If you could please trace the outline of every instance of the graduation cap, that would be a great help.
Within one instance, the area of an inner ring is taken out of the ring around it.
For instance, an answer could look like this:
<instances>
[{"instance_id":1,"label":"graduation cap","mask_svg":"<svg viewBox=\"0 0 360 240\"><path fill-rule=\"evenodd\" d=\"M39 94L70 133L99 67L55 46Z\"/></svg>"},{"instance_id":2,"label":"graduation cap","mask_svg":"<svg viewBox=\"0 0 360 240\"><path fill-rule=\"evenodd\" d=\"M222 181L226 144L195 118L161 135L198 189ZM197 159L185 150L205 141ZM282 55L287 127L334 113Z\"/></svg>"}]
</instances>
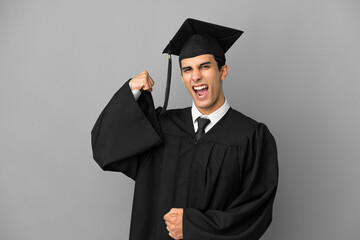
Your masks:
<instances>
[{"instance_id":1,"label":"graduation cap","mask_svg":"<svg viewBox=\"0 0 360 240\"><path fill-rule=\"evenodd\" d=\"M225 53L243 33L243 31L218 25L189 18L185 20L185 21L175 35L170 41L163 51L163 53L168 53L169 58L168 61L168 68L166 90L164 103L162 111L162 115L166 110L170 91L171 75L172 65L171 54L179 56L179 63L183 59L190 58L205 54L212 54L219 63L225 64Z\"/></svg>"}]
</instances>

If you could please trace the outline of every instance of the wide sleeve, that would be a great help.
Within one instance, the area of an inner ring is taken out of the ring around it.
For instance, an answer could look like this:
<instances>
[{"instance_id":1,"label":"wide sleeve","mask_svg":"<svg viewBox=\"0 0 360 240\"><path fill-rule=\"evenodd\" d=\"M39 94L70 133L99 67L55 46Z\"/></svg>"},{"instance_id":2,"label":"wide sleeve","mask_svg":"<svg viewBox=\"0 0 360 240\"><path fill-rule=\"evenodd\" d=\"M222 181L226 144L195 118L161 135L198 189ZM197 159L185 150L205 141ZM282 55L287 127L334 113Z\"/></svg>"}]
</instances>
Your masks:
<instances>
[{"instance_id":1,"label":"wide sleeve","mask_svg":"<svg viewBox=\"0 0 360 240\"><path fill-rule=\"evenodd\" d=\"M278 166L276 144L274 139L267 127L263 124L259 123L254 132L247 137L239 150L241 177L241 186L240 193L224 211L212 210L203 211L193 208L185 208L183 218L183 232L184 240L196 240L201 239L205 240L209 239L214 240L258 240L264 233L272 221L272 213L273 203L277 187L278 177Z\"/></svg>"},{"instance_id":2,"label":"wide sleeve","mask_svg":"<svg viewBox=\"0 0 360 240\"><path fill-rule=\"evenodd\" d=\"M160 130L158 122L158 115L155 109L151 93L146 91L141 94L140 98L136 101L127 81L115 94L99 116L91 132L91 140L94 159L104 171L120 171L135 180L138 172L144 162L149 156L149 150L161 143L160 134Z\"/></svg>"}]
</instances>

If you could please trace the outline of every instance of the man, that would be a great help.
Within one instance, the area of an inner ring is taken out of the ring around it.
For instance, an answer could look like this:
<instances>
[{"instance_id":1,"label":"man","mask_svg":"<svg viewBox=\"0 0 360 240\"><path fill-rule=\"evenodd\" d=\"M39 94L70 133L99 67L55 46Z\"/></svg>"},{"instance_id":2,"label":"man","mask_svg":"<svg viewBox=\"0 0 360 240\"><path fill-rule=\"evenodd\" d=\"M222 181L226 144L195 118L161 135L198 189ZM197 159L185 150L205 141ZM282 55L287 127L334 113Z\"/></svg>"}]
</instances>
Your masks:
<instances>
[{"instance_id":1,"label":"man","mask_svg":"<svg viewBox=\"0 0 360 240\"><path fill-rule=\"evenodd\" d=\"M265 125L250 118L231 108L224 96L222 85L228 72L224 54L242 33L241 31L188 18L163 52L179 55L182 81L193 99L192 107L166 111L167 97L163 108L154 108L151 93L154 83L148 72L143 71L122 86L102 112L92 131L92 142L94 158L104 170L122 172L136 181L130 232L130 239L137 240L151 239L218 240L228 239L247 240L260 239L272 220L272 207L277 186L278 173L276 145L273 137Z\"/></svg>"}]
</instances>

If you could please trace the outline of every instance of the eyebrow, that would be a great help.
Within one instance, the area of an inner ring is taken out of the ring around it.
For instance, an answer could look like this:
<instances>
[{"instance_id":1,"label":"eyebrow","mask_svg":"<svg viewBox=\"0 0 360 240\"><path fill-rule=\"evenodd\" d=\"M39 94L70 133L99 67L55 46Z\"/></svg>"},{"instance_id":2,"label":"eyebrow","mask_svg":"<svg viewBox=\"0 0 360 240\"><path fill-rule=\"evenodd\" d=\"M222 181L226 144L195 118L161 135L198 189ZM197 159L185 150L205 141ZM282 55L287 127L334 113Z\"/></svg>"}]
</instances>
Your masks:
<instances>
[{"instance_id":1,"label":"eyebrow","mask_svg":"<svg viewBox=\"0 0 360 240\"><path fill-rule=\"evenodd\" d=\"M207 62L201 63L200 66L207 65L207 64L211 64L211 62L209 61Z\"/></svg>"},{"instance_id":2,"label":"eyebrow","mask_svg":"<svg viewBox=\"0 0 360 240\"><path fill-rule=\"evenodd\" d=\"M208 64L212 64L211 63L209 60L208 62L204 62L199 65L200 67ZM193 68L189 66L184 66L186 67L182 67L182 70L189 69Z\"/></svg>"}]
</instances>

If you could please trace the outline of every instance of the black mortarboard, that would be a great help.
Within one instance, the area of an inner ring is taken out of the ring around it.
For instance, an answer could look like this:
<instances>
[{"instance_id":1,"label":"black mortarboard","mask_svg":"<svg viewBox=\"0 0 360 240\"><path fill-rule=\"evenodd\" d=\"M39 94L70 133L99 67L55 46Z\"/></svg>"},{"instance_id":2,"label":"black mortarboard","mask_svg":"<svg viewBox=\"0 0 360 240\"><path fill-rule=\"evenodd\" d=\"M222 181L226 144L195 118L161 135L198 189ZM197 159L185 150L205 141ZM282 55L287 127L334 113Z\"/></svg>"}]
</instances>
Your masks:
<instances>
[{"instance_id":1,"label":"black mortarboard","mask_svg":"<svg viewBox=\"0 0 360 240\"><path fill-rule=\"evenodd\" d=\"M197 20L189 18L188 17L166 47L163 52L169 54L167 81L165 98L162 113L166 111L169 96L171 79L171 71L172 65L171 58L171 54L179 56L179 61L185 58L190 58L205 54L212 54L218 62L225 64L225 53L241 35L243 31L222 26Z\"/></svg>"}]
</instances>

